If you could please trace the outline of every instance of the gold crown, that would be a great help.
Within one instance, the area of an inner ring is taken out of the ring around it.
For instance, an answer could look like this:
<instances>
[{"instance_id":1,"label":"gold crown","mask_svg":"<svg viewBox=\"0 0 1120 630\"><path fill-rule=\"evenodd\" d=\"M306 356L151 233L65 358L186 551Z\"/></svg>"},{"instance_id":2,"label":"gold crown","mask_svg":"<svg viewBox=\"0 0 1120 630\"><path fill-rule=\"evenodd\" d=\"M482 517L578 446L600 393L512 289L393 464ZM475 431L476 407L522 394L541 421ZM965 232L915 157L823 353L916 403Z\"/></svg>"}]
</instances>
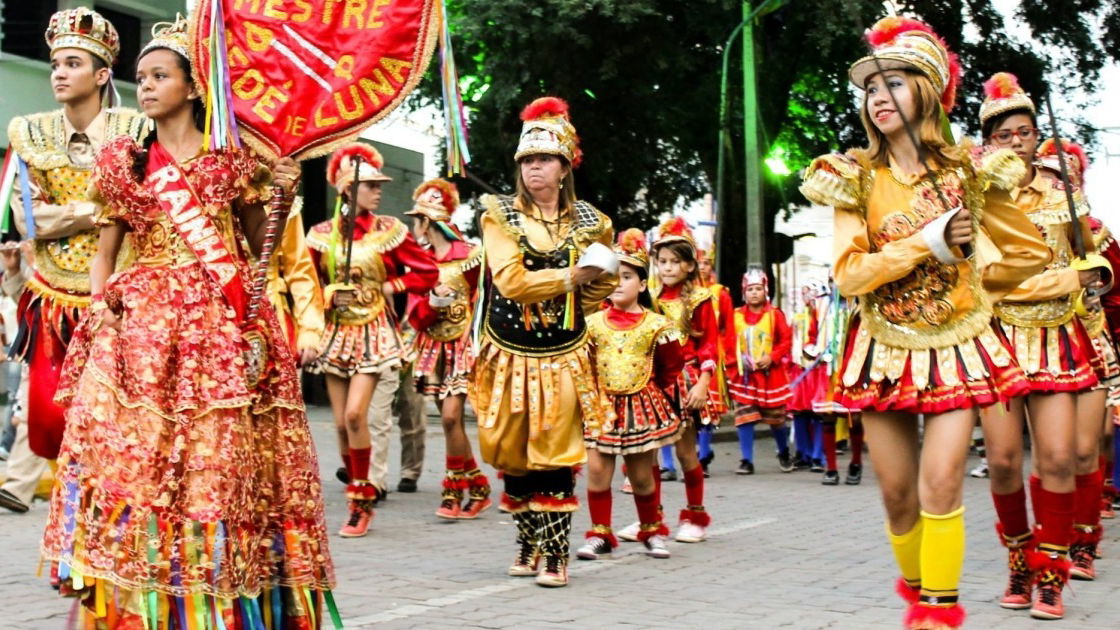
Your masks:
<instances>
[{"instance_id":1,"label":"gold crown","mask_svg":"<svg viewBox=\"0 0 1120 630\"><path fill-rule=\"evenodd\" d=\"M175 22L159 22L152 26L152 38L143 48L138 57L142 57L152 49L163 48L169 49L191 60L190 49L189 22L181 14L177 14Z\"/></svg>"},{"instance_id":2,"label":"gold crown","mask_svg":"<svg viewBox=\"0 0 1120 630\"><path fill-rule=\"evenodd\" d=\"M985 97L980 109L980 121L982 126L991 118L1010 111L1021 110L1029 111L1033 116L1037 113L1034 103L1021 87L1016 76L1010 73L1001 72L994 75L984 83Z\"/></svg>"},{"instance_id":3,"label":"gold crown","mask_svg":"<svg viewBox=\"0 0 1120 630\"><path fill-rule=\"evenodd\" d=\"M112 66L115 62L120 50L120 38L114 26L100 14L86 7L80 7L53 13L44 35L51 52L64 48L75 48L87 51L104 61L107 65Z\"/></svg>"}]
</instances>

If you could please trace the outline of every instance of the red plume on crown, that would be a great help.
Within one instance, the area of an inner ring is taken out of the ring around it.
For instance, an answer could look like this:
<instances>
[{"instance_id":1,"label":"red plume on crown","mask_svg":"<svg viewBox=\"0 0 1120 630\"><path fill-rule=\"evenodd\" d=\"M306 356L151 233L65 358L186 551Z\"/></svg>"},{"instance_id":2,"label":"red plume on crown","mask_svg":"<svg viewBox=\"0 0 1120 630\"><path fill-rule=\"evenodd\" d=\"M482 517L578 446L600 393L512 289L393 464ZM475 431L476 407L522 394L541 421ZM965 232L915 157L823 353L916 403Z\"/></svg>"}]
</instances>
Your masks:
<instances>
[{"instance_id":1,"label":"red plume on crown","mask_svg":"<svg viewBox=\"0 0 1120 630\"><path fill-rule=\"evenodd\" d=\"M674 241L684 241L690 244L695 249L696 245L694 236L692 230L683 217L673 216L660 225L658 229L658 238L653 245L656 247L663 243Z\"/></svg>"},{"instance_id":2,"label":"red plume on crown","mask_svg":"<svg viewBox=\"0 0 1120 630\"><path fill-rule=\"evenodd\" d=\"M381 171L383 165L383 159L380 153L373 147L365 143L353 142L338 149L332 154L327 167L327 175L328 181L332 187L336 186L340 170L344 167L350 168L352 156L360 155L363 161L372 165Z\"/></svg>"},{"instance_id":3,"label":"red plume on crown","mask_svg":"<svg viewBox=\"0 0 1120 630\"><path fill-rule=\"evenodd\" d=\"M526 121L535 120L548 117L560 117L570 121L569 112L569 104L564 100L557 97L540 97L528 104L522 111L520 117L522 121Z\"/></svg>"},{"instance_id":4,"label":"red plume on crown","mask_svg":"<svg viewBox=\"0 0 1120 630\"><path fill-rule=\"evenodd\" d=\"M630 228L621 232L618 236L617 243L619 249L629 254L641 252L647 252L648 246L644 232L637 228Z\"/></svg>"},{"instance_id":5,"label":"red plume on crown","mask_svg":"<svg viewBox=\"0 0 1120 630\"><path fill-rule=\"evenodd\" d=\"M1063 152L1068 156L1076 157L1077 163L1077 175L1079 179L1083 178L1084 172L1089 168L1089 161L1085 150L1078 144L1063 139L1061 144ZM1037 152L1039 158L1057 156L1057 151L1053 138L1047 138L1040 146Z\"/></svg>"},{"instance_id":6,"label":"red plume on crown","mask_svg":"<svg viewBox=\"0 0 1120 630\"><path fill-rule=\"evenodd\" d=\"M995 74L987 81L983 85L985 96L990 99L1003 99L1008 98L1023 91L1015 75L1007 72L1000 72Z\"/></svg>"},{"instance_id":7,"label":"red plume on crown","mask_svg":"<svg viewBox=\"0 0 1120 630\"><path fill-rule=\"evenodd\" d=\"M962 75L962 71L958 57L948 46L944 40L928 24L914 19L895 16L889 16L880 20L867 31L866 36L868 42L874 49L890 44L900 35L907 32L916 31L926 33L945 50L948 60L948 80L941 93L941 104L946 114L952 110L956 102L956 94Z\"/></svg>"},{"instance_id":8,"label":"red plume on crown","mask_svg":"<svg viewBox=\"0 0 1120 630\"><path fill-rule=\"evenodd\" d=\"M448 214L453 214L459 205L460 199L456 185L442 178L437 178L425 182L416 188L413 194L413 199L418 199L422 193L429 189L434 188L438 189L441 194L441 204Z\"/></svg>"}]
</instances>

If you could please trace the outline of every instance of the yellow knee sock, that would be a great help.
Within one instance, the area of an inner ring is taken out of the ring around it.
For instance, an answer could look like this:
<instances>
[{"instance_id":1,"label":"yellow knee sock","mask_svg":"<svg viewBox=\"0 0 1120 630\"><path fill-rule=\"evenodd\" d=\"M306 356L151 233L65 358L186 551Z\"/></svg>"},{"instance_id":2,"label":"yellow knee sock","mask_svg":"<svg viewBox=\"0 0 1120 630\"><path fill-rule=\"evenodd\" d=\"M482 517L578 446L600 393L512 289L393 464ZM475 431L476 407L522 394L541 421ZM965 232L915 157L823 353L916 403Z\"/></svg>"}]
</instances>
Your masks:
<instances>
[{"instance_id":1,"label":"yellow knee sock","mask_svg":"<svg viewBox=\"0 0 1120 630\"><path fill-rule=\"evenodd\" d=\"M949 604L956 601L965 553L965 539L964 506L947 514L936 515L921 511L922 537L920 553L921 593L923 599L936 598L939 603Z\"/></svg>"},{"instance_id":2,"label":"yellow knee sock","mask_svg":"<svg viewBox=\"0 0 1120 630\"><path fill-rule=\"evenodd\" d=\"M892 532L888 523L886 527L886 532L890 542L898 565L903 578L910 587L916 587L920 586L922 579L920 559L920 554L922 547L923 520L919 519L909 532L897 535Z\"/></svg>"}]
</instances>

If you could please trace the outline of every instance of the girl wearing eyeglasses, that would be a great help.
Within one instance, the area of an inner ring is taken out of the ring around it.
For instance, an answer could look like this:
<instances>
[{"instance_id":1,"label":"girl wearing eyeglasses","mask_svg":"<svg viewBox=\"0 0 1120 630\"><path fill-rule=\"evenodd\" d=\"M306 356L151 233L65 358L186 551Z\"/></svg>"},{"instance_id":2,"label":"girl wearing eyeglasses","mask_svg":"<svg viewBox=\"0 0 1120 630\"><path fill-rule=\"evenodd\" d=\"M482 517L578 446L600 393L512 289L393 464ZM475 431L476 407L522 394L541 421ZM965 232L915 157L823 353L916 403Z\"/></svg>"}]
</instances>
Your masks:
<instances>
[{"instance_id":1,"label":"girl wearing eyeglasses","mask_svg":"<svg viewBox=\"0 0 1120 630\"><path fill-rule=\"evenodd\" d=\"M1076 269L1066 197L1056 172L1034 162L1039 141L1035 106L1012 74L998 73L985 83L986 96L979 113L986 144L995 148L1014 150L1027 168L1011 196L1040 232L1054 256L1044 271L1022 283L995 306L996 314L1029 383L1028 394L1015 398L1010 405L987 408L981 415L1000 540L1008 549L1009 583L999 604L1008 609L1031 609L1031 617L1056 620L1065 614L1061 594L1070 572L1069 551L1075 516L1075 456L1076 398L1099 384L1093 365L1099 361L1083 323L1075 315L1075 299L1082 289L1100 285L1097 269ZM1027 512L1027 499L1022 478L1023 450L1022 427L1028 416L1034 445L1030 491L1036 525L1032 531ZM1088 212L1083 204L1078 213Z\"/></svg>"}]
</instances>

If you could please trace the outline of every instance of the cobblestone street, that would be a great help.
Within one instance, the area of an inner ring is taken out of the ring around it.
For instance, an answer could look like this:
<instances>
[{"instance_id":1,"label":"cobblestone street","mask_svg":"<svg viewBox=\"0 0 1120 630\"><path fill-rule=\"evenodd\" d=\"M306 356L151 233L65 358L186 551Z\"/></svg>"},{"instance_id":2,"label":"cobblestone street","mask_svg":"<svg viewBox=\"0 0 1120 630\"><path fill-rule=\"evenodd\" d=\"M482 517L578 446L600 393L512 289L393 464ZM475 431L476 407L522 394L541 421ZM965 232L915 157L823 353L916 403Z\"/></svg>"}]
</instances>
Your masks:
<instances>
[{"instance_id":1,"label":"cobblestone street","mask_svg":"<svg viewBox=\"0 0 1120 630\"><path fill-rule=\"evenodd\" d=\"M736 477L737 446L730 442L718 443L706 500L714 520L706 542L693 545L670 543L671 560L647 559L637 543L624 543L613 559L590 562L572 560L570 587L546 591L529 579L504 576L514 552L514 526L508 517L491 508L479 521L446 522L435 517L444 458L441 426L429 423L425 472L417 494L392 493L377 513L369 536L359 539L330 539L339 582L335 594L348 629L465 627L492 628L899 628L903 605L893 593L894 564L884 540L881 509L873 475L866 470L862 486L822 487L818 475L803 472L780 474L770 440L760 440L756 448L757 475ZM1003 588L1005 556L996 541L986 480L970 479L965 482L970 542L961 592L970 617L966 627L994 629L1073 628L1080 630L1116 628L1120 619L1120 600L1113 596L1120 581L1120 528L1107 532L1097 582L1075 582L1067 593L1065 622L1032 622L1025 611L1004 611L995 603ZM0 542L4 551L0 598L6 605L0 627L15 630L62 629L70 607L36 575L38 541L47 507L39 501L28 515L0 512ZM313 409L312 418L328 500L327 514L330 531L337 532L345 509L342 487L333 477L338 462L327 410ZM664 492L666 513L674 519L684 500L683 484L666 482ZM614 512L616 529L635 520L631 497L616 493ZM586 509L575 515L575 538L589 527ZM391 489L395 490L397 465L393 456Z\"/></svg>"}]
</instances>

